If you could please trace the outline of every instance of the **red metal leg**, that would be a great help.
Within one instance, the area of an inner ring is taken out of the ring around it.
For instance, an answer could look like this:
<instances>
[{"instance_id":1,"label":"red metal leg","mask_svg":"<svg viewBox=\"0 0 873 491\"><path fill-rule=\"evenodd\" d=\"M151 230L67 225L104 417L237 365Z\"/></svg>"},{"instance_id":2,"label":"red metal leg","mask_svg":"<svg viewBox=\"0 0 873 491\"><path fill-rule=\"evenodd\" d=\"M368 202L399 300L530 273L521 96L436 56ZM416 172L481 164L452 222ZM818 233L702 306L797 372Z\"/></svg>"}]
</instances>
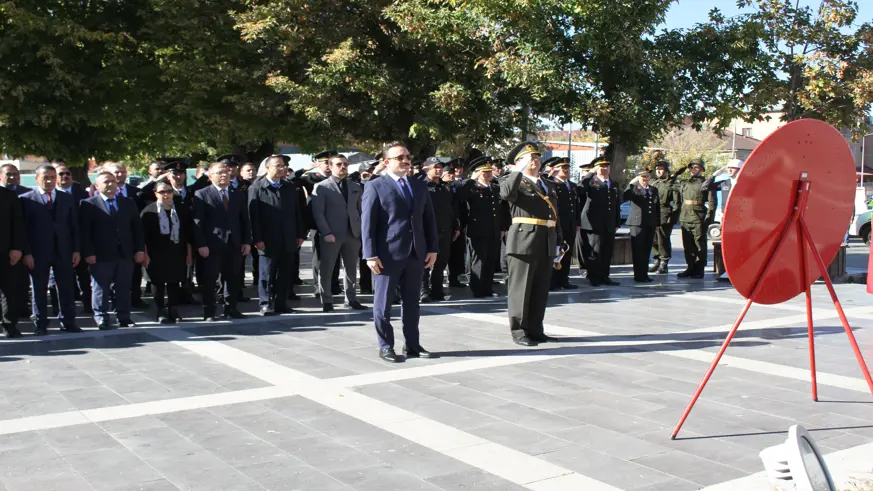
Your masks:
<instances>
[{"instance_id":1,"label":"red metal leg","mask_svg":"<svg viewBox=\"0 0 873 491\"><path fill-rule=\"evenodd\" d=\"M827 271L827 267L816 248L813 245L812 237L802 217L799 219L800 227L810 247L811 252L818 265L821 275L825 282L847 336L852 347L857 360L871 392L873 395L873 379L871 376L844 312Z\"/></svg>"},{"instance_id":2,"label":"red metal leg","mask_svg":"<svg viewBox=\"0 0 873 491\"><path fill-rule=\"evenodd\" d=\"M807 243L801 227L801 221L798 219L797 228L797 240L800 250L801 266L803 274L803 281L807 285L805 293L807 321L808 329L808 339L810 363L812 398L814 401L818 401L817 392L816 364L815 359L814 330L813 324L810 280L807 265Z\"/></svg>"},{"instance_id":3,"label":"red metal leg","mask_svg":"<svg viewBox=\"0 0 873 491\"><path fill-rule=\"evenodd\" d=\"M748 299L743 309L721 347L711 365L697 389L691 400L683 413L679 422L673 431L670 439L675 439L685 421L714 371L727 348L752 304L754 300Z\"/></svg>"}]
</instances>

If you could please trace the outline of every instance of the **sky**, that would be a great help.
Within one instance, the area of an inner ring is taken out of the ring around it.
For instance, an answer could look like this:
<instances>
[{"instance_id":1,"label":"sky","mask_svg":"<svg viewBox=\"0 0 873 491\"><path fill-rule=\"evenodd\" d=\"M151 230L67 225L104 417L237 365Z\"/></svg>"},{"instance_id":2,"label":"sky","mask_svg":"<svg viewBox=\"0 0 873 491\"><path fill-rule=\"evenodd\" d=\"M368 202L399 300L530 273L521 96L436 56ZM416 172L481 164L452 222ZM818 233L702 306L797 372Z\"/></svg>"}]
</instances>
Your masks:
<instances>
[{"instance_id":1,"label":"sky","mask_svg":"<svg viewBox=\"0 0 873 491\"><path fill-rule=\"evenodd\" d=\"M742 12L738 9L736 0L678 0L668 11L666 18L665 27L670 28L688 28L697 23L708 21L708 12L713 8L718 8L725 16L729 17ZM873 19L873 0L856 0L860 10L856 22L857 26ZM816 7L821 4L821 0L801 0L800 4Z\"/></svg>"}]
</instances>

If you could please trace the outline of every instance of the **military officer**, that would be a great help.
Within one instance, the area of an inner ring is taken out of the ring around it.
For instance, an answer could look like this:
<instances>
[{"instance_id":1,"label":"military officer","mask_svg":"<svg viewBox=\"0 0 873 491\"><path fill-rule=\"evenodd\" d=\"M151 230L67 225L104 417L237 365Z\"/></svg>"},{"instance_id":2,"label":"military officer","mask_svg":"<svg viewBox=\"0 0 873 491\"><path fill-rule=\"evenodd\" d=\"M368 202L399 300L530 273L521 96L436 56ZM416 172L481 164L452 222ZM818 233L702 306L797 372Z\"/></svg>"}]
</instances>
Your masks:
<instances>
[{"instance_id":1,"label":"military officer","mask_svg":"<svg viewBox=\"0 0 873 491\"><path fill-rule=\"evenodd\" d=\"M574 240L575 252L578 263L580 276L584 277L587 273L585 262L585 249L584 244L586 243L587 239L582 232L581 227L577 227L575 237L565 237L566 241ZM593 173L593 160L580 165L580 180ZM576 190L577 198L577 210L581 210L581 205L579 193L580 189L577 184ZM577 211L577 221L579 212Z\"/></svg>"},{"instance_id":2,"label":"military officer","mask_svg":"<svg viewBox=\"0 0 873 491\"><path fill-rule=\"evenodd\" d=\"M552 167L556 170L552 180L555 184L555 189L558 199L558 215L562 236L567 240L575 237L579 226L579 218L578 197L576 191L576 183L570 182L570 159L566 157L555 157ZM579 287L569 282L569 271L573 254L573 248L567 245L567 250L560 263L560 268L553 271L551 286L551 290L574 289Z\"/></svg>"},{"instance_id":3,"label":"military officer","mask_svg":"<svg viewBox=\"0 0 873 491\"><path fill-rule=\"evenodd\" d=\"M655 231L656 239L653 257L655 262L649 269L649 273L668 274L668 264L671 258L672 252L671 235L681 204L679 193L674 177L670 173L670 163L663 159L657 161L654 166L655 177L651 185L658 190L659 204L659 224Z\"/></svg>"},{"instance_id":4,"label":"military officer","mask_svg":"<svg viewBox=\"0 0 873 491\"><path fill-rule=\"evenodd\" d=\"M436 156L424 160L422 169L425 174L429 193L435 214L439 246L439 251L437 259L432 268L423 271L420 303L445 300L443 281L444 272L450 258L452 241L458 237L460 228L455 207L454 194L449 184L442 180L443 164Z\"/></svg>"},{"instance_id":5,"label":"military officer","mask_svg":"<svg viewBox=\"0 0 873 491\"><path fill-rule=\"evenodd\" d=\"M448 268L449 272L449 287L464 287L467 286L460 281L460 275L465 273L466 265L466 237L463 227L461 227L459 237L452 242ZM457 200L458 192L465 181L462 176L463 174L463 164L460 158L455 158L445 164L443 178L450 186ZM457 203L454 209L458 210Z\"/></svg>"},{"instance_id":6,"label":"military officer","mask_svg":"<svg viewBox=\"0 0 873 491\"><path fill-rule=\"evenodd\" d=\"M542 342L557 341L554 337L545 335L543 323L548 297L548 284L559 245L562 241L561 227L557 224L558 214L557 210L558 198L553 184L540 178L540 152L535 142L523 142L508 152L507 162L513 164L514 170L500 179L500 197L509 203L511 217L511 225L507 233L508 275L508 310L511 334L515 343L524 346L535 346Z\"/></svg>"},{"instance_id":7,"label":"military officer","mask_svg":"<svg viewBox=\"0 0 873 491\"><path fill-rule=\"evenodd\" d=\"M606 285L615 286L620 283L609 278L616 231L620 224L620 194L617 183L610 179L610 161L603 157L597 157L592 162L595 172L582 178L576 190L580 200L581 218L580 225L583 236L583 249L589 282L594 286Z\"/></svg>"},{"instance_id":8,"label":"military officer","mask_svg":"<svg viewBox=\"0 0 873 491\"><path fill-rule=\"evenodd\" d=\"M623 199L631 203L630 215L627 221L630 231L633 262L634 282L650 282L654 281L648 276L648 263L656 229L660 222L660 205L658 189L650 185L651 174L645 170L630 182L624 192Z\"/></svg>"},{"instance_id":9,"label":"military officer","mask_svg":"<svg viewBox=\"0 0 873 491\"><path fill-rule=\"evenodd\" d=\"M693 159L688 167L691 177L680 184L679 189L682 202L679 219L682 231L682 238L687 266L686 270L676 276L703 279L707 258L707 227L712 223L717 205L715 193L707 187L704 178L705 162L701 159Z\"/></svg>"},{"instance_id":10,"label":"military officer","mask_svg":"<svg viewBox=\"0 0 873 491\"><path fill-rule=\"evenodd\" d=\"M467 238L467 251L470 262L470 285L474 298L493 297L493 277L499 259L502 230L500 212L500 194L498 186L492 183L492 160L490 156L481 156L471 162L471 179L467 180L458 193L457 200L460 224L465 230Z\"/></svg>"}]
</instances>

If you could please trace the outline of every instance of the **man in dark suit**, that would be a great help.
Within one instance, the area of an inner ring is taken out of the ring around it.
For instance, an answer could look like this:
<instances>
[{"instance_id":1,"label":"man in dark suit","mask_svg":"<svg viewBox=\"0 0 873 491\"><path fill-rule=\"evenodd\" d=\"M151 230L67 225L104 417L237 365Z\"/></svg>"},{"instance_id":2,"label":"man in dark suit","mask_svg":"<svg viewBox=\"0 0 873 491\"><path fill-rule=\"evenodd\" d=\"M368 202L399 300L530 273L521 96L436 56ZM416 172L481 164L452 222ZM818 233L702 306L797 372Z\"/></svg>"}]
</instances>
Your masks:
<instances>
[{"instance_id":1,"label":"man in dark suit","mask_svg":"<svg viewBox=\"0 0 873 491\"><path fill-rule=\"evenodd\" d=\"M220 275L223 294L225 318L244 318L243 314L237 309L239 272L240 264L243 257L251 252L251 234L246 197L241 193L234 193L229 191L230 172L226 164L219 162L211 165L208 173L211 184L195 193L193 204L193 215L194 225L192 231L194 246L197 250L197 273L204 310L204 320L215 320L215 284Z\"/></svg>"},{"instance_id":2,"label":"man in dark suit","mask_svg":"<svg viewBox=\"0 0 873 491\"><path fill-rule=\"evenodd\" d=\"M421 303L445 300L444 281L444 273L450 259L452 241L460 235L460 227L454 193L449 184L442 179L443 173L443 164L437 157L430 157L424 161L423 169L426 173L428 189L435 214L439 244L439 253L433 268L424 270L420 298Z\"/></svg>"},{"instance_id":3,"label":"man in dark suit","mask_svg":"<svg viewBox=\"0 0 873 491\"><path fill-rule=\"evenodd\" d=\"M630 182L624 192L623 199L631 202L631 209L627 224L630 229L634 278L635 282L652 282L653 280L648 276L649 268L648 262L654 240L656 228L660 225L660 205L658 189L650 184L651 174L647 171L642 172Z\"/></svg>"},{"instance_id":4,"label":"man in dark suit","mask_svg":"<svg viewBox=\"0 0 873 491\"><path fill-rule=\"evenodd\" d=\"M319 280L321 269L321 249L323 242L323 238L314 220L311 199L316 185L330 177L331 173L329 159L340 154L335 150L327 150L316 154L313 158L313 170L301 174L298 180L306 193L310 198L308 214L308 226L315 231L312 240L313 247L312 260L312 268L316 297L321 298L322 294L329 296L339 294L341 290L339 283L339 256L337 259L329 285L322 285Z\"/></svg>"},{"instance_id":5,"label":"man in dark suit","mask_svg":"<svg viewBox=\"0 0 873 491\"><path fill-rule=\"evenodd\" d=\"M134 201L138 211L140 212L146 207L140 196L140 189L137 188L127 183L128 176L128 172L126 168L123 164L115 162L111 162L103 165L103 170L108 171L114 174L118 183L116 195ZM140 309L144 309L149 306L142 299L142 290L143 268L140 264L136 264L133 269L131 283L131 306Z\"/></svg>"},{"instance_id":6,"label":"man in dark suit","mask_svg":"<svg viewBox=\"0 0 873 491\"><path fill-rule=\"evenodd\" d=\"M267 159L267 174L261 179L251 185L248 190L248 207L251 226L252 242L258 254L259 280L258 288L260 312L262 316L267 316L294 312L287 306L288 290L293 287L294 259L308 232L303 222L303 211L300 206L296 186L283 178L287 175L287 166L284 158L277 156Z\"/></svg>"},{"instance_id":7,"label":"man in dark suit","mask_svg":"<svg viewBox=\"0 0 873 491\"><path fill-rule=\"evenodd\" d=\"M56 160L51 163L57 172L58 180L56 191L70 195L75 201L77 213L81 202L89 197L87 190L79 183L73 180L72 173L63 160ZM74 299L82 301L83 313L92 314L91 303L91 293L90 274L87 263L81 259L78 265L74 267ZM60 309L56 284L56 280L52 278L49 285L53 309Z\"/></svg>"},{"instance_id":8,"label":"man in dark suit","mask_svg":"<svg viewBox=\"0 0 873 491\"><path fill-rule=\"evenodd\" d=\"M428 358L434 356L421 346L419 338L419 293L423 269L436 263L438 251L438 238L434 212L426 184L416 179L406 178L412 163L409 153L403 143L387 144L381 156L387 167L385 177L371 181L366 185L362 202L362 233L363 255L374 275L375 284L374 305L374 320L382 359L389 362L401 362L394 350L394 332L390 323L393 295L399 284L402 302L401 315L405 340L404 353L407 358L423 357Z\"/></svg>"},{"instance_id":9,"label":"man in dark suit","mask_svg":"<svg viewBox=\"0 0 873 491\"><path fill-rule=\"evenodd\" d=\"M579 286L569 283L569 274L573 252L575 248L573 243L579 226L579 218L578 197L576 191L576 184L570 181L570 159L566 157L556 157L551 166L556 170L553 179L558 200L558 213L559 223L564 240L567 245L567 250L561 260L560 269L555 269L552 273L551 290L575 289Z\"/></svg>"},{"instance_id":10,"label":"man in dark suit","mask_svg":"<svg viewBox=\"0 0 873 491\"><path fill-rule=\"evenodd\" d=\"M20 260L12 269L11 274L15 277L14 282L15 287L20 293L16 295L17 306L16 311L18 315L26 315L28 308L29 275L27 269ZM19 196L30 191L30 188L20 185L20 173L17 167L11 164L5 164L0 167L0 187L4 187Z\"/></svg>"},{"instance_id":11,"label":"man in dark suit","mask_svg":"<svg viewBox=\"0 0 873 491\"><path fill-rule=\"evenodd\" d=\"M523 346L536 346L540 343L556 341L553 337L545 335L543 322L548 299L548 287L558 246L563 241L561 228L557 222L557 196L552 182L542 179L540 172L540 152L535 142L521 142L508 153L507 160L514 170L500 178L500 197L510 204L511 224L506 236L508 271L507 287L509 323L513 342Z\"/></svg>"},{"instance_id":12,"label":"man in dark suit","mask_svg":"<svg viewBox=\"0 0 873 491\"><path fill-rule=\"evenodd\" d=\"M33 295L32 311L36 336L46 336L49 320L47 314L47 296L50 274L54 274L59 300L61 329L68 332L81 332L76 323L73 289L74 284L73 271L80 261L80 244L77 203L71 195L56 190L57 171L51 165L41 165L36 170L35 175L38 187L20 197L27 227L28 242L31 246L29 253L22 260L30 272Z\"/></svg>"},{"instance_id":13,"label":"man in dark suit","mask_svg":"<svg viewBox=\"0 0 873 491\"><path fill-rule=\"evenodd\" d=\"M310 205L314 220L321 239L321 261L318 282L324 312L333 311L333 295L329 286L339 264L338 259L342 259L344 278L345 307L361 311L364 307L357 300L355 287L356 277L356 268L361 245L361 211L362 189L360 185L348 178L348 161L342 154L329 158L330 177L317 184L314 188Z\"/></svg>"},{"instance_id":14,"label":"man in dark suit","mask_svg":"<svg viewBox=\"0 0 873 491\"><path fill-rule=\"evenodd\" d=\"M0 187L0 296L2 312L2 324L4 332L7 338L14 338L21 337L21 333L17 328L18 316L19 294L24 295L27 290L19 292L17 278L14 274L18 267L23 254L28 249L25 225L21 204L15 192L4 187Z\"/></svg>"},{"instance_id":15,"label":"man in dark suit","mask_svg":"<svg viewBox=\"0 0 873 491\"><path fill-rule=\"evenodd\" d=\"M620 196L618 185L610 179L610 162L604 157L597 157L593 163L595 171L581 180L577 190L580 202L581 216L581 228L583 236L583 251L589 282L594 286L606 285L615 286L620 284L609 277L616 231L620 224Z\"/></svg>"},{"instance_id":16,"label":"man in dark suit","mask_svg":"<svg viewBox=\"0 0 873 491\"><path fill-rule=\"evenodd\" d=\"M242 157L232 154L226 154L219 157L216 161L221 162L226 164L230 173L230 181L227 189L232 193L241 192L245 197L248 202L248 193L251 183L240 176ZM244 256L240 262L240 267L237 298L238 302L246 302L251 299L244 294L246 262L248 256ZM257 262L254 258L258 256L257 251L253 248L250 254L253 259L253 270L258 267ZM253 271L253 276L258 277L257 273Z\"/></svg>"},{"instance_id":17,"label":"man in dark suit","mask_svg":"<svg viewBox=\"0 0 873 491\"><path fill-rule=\"evenodd\" d=\"M90 269L93 289L92 306L95 320L101 330L115 329L108 315L110 288L114 283L114 301L118 322L121 327L130 327L135 325L130 316L130 288L134 265L140 265L145 259L144 237L138 208L133 200L117 195L117 181L113 173L105 171L96 176L94 186L97 194L80 203L81 253Z\"/></svg>"}]
</instances>

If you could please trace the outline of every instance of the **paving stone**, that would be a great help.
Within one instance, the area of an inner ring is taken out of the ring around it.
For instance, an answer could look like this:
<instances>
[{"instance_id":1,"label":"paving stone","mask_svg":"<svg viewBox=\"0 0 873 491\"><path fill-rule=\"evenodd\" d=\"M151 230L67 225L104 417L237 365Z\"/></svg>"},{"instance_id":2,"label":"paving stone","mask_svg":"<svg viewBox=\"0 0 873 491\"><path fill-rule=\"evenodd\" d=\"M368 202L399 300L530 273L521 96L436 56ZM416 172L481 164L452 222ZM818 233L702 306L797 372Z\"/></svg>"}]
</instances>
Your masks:
<instances>
[{"instance_id":1,"label":"paving stone","mask_svg":"<svg viewBox=\"0 0 873 491\"><path fill-rule=\"evenodd\" d=\"M673 451L634 459L634 463L641 464L670 474L674 476L706 486L744 477L746 473L742 471L686 453Z\"/></svg>"},{"instance_id":2,"label":"paving stone","mask_svg":"<svg viewBox=\"0 0 873 491\"><path fill-rule=\"evenodd\" d=\"M91 486L98 490L133 489L137 486L161 480L162 476L150 466L130 452L112 448L66 456L65 459L79 475L85 479Z\"/></svg>"},{"instance_id":3,"label":"paving stone","mask_svg":"<svg viewBox=\"0 0 873 491\"><path fill-rule=\"evenodd\" d=\"M382 491L386 489L434 491L440 490L439 488L410 474L384 464L371 467L334 472L331 476L357 490L364 491Z\"/></svg>"},{"instance_id":4,"label":"paving stone","mask_svg":"<svg viewBox=\"0 0 873 491\"><path fill-rule=\"evenodd\" d=\"M626 460L633 460L641 457L662 454L670 451L669 448L603 428L591 425L585 425L549 433L555 436L584 447L592 449Z\"/></svg>"},{"instance_id":5,"label":"paving stone","mask_svg":"<svg viewBox=\"0 0 873 491\"><path fill-rule=\"evenodd\" d=\"M526 489L526 488L486 472L477 469L468 471L445 475L427 479L427 481L441 489L448 491L459 491L471 489L478 491L521 491Z\"/></svg>"},{"instance_id":6,"label":"paving stone","mask_svg":"<svg viewBox=\"0 0 873 491\"><path fill-rule=\"evenodd\" d=\"M105 449L120 449L121 445L116 440L97 425L78 425L74 426L43 430L39 432L47 443L51 445L61 456L65 456Z\"/></svg>"},{"instance_id":7,"label":"paving stone","mask_svg":"<svg viewBox=\"0 0 873 491\"><path fill-rule=\"evenodd\" d=\"M359 447L360 451L383 462L417 477L426 480L433 477L471 470L470 466L450 457L399 437L395 437L391 439Z\"/></svg>"}]
</instances>

